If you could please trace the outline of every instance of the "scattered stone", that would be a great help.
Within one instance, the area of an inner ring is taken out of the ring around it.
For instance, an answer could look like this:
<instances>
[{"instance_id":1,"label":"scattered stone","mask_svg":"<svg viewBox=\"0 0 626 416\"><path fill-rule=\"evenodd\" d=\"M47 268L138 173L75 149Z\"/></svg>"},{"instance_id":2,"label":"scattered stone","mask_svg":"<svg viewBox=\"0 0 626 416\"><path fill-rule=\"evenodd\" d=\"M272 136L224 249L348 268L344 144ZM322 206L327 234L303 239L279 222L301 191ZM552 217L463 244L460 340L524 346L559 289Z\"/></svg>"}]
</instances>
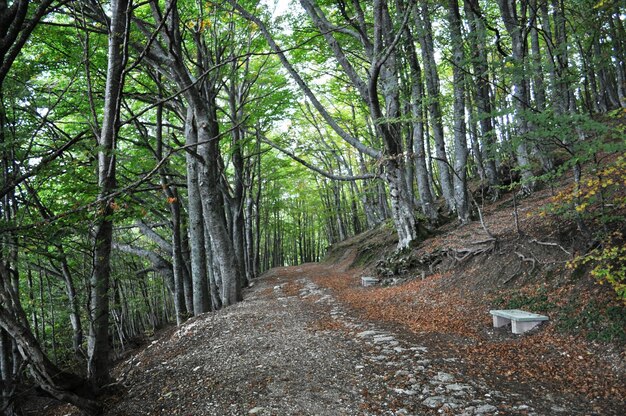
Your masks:
<instances>
[{"instance_id":1,"label":"scattered stone","mask_svg":"<svg viewBox=\"0 0 626 416\"><path fill-rule=\"evenodd\" d=\"M443 383L451 383L455 381L455 379L453 375L443 372L438 372L438 373L433 379L433 381Z\"/></svg>"},{"instance_id":2,"label":"scattered stone","mask_svg":"<svg viewBox=\"0 0 626 416\"><path fill-rule=\"evenodd\" d=\"M459 406L453 403L445 403L439 408L438 413L444 414L448 414L453 413L453 411Z\"/></svg>"},{"instance_id":3,"label":"scattered stone","mask_svg":"<svg viewBox=\"0 0 626 416\"><path fill-rule=\"evenodd\" d=\"M468 385L455 383L456 384L450 384L445 386L446 390L449 392L463 392L467 390L472 390L472 387Z\"/></svg>"},{"instance_id":4,"label":"scattered stone","mask_svg":"<svg viewBox=\"0 0 626 416\"><path fill-rule=\"evenodd\" d=\"M394 338L394 337L386 335L378 335L373 337L374 343L380 343L392 341L396 340Z\"/></svg>"},{"instance_id":5,"label":"scattered stone","mask_svg":"<svg viewBox=\"0 0 626 416\"><path fill-rule=\"evenodd\" d=\"M440 407L446 402L446 398L443 396L432 396L422 401L422 404L427 407L434 409L436 409Z\"/></svg>"},{"instance_id":6,"label":"scattered stone","mask_svg":"<svg viewBox=\"0 0 626 416\"><path fill-rule=\"evenodd\" d=\"M494 406L489 404L485 404L478 407L474 410L474 414L477 415L482 415L486 413L492 413L496 411L497 411L497 407Z\"/></svg>"}]
</instances>

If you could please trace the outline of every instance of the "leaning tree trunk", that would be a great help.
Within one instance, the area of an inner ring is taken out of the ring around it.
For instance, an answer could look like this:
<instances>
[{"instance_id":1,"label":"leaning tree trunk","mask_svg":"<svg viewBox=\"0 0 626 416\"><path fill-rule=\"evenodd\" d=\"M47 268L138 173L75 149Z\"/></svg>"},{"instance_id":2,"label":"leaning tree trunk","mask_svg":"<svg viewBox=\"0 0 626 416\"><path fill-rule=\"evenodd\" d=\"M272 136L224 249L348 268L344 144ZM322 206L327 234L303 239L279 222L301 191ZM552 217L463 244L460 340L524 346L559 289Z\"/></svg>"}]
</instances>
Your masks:
<instances>
[{"instance_id":1,"label":"leaning tree trunk","mask_svg":"<svg viewBox=\"0 0 626 416\"><path fill-rule=\"evenodd\" d=\"M21 358L28 366L31 375L39 387L57 399L74 404L89 414L95 414L99 410L89 383L80 377L63 371L54 365L48 358L30 329L30 325L20 303L19 298L10 281L10 273L0 257L0 336L5 333L10 336L2 339L2 353L6 352L5 342L11 337L17 346ZM4 378L6 372L14 373L13 365L4 356L0 362L0 369Z\"/></svg>"},{"instance_id":2,"label":"leaning tree trunk","mask_svg":"<svg viewBox=\"0 0 626 416\"><path fill-rule=\"evenodd\" d=\"M119 125L120 98L123 86L125 57L124 49L128 26L129 0L113 0L111 6L111 22L109 32L108 66L101 133L98 139L98 180L99 190L93 260L93 270L90 281L90 324L88 342L88 375L94 387L98 388L108 383L110 379L109 336L109 293L111 266L110 260L113 236L113 225L112 218L114 201L109 197L116 185L115 164L115 146Z\"/></svg>"}]
</instances>

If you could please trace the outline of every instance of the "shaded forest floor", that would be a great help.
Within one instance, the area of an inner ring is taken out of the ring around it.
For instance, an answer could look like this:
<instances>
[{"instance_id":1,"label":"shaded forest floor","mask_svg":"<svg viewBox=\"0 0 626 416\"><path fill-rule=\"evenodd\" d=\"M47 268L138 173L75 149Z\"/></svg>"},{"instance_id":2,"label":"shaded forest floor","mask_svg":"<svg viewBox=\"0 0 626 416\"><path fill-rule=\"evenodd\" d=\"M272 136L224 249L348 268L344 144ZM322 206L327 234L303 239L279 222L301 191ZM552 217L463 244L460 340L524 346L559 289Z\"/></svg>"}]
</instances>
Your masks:
<instances>
[{"instance_id":1,"label":"shaded forest floor","mask_svg":"<svg viewBox=\"0 0 626 416\"><path fill-rule=\"evenodd\" d=\"M521 415L622 415L626 393L626 355L624 351L624 306L615 301L609 288L595 284L584 270L570 270L565 264L580 244L571 225L558 218L547 219L537 210L551 199L549 189L519 203L517 232L511 195L485 208L485 224L492 239L478 221L461 228L451 223L437 230L430 238L403 254L388 255L395 242L391 228L384 226L331 247L327 262L272 269L245 292L245 301L227 309L190 320L181 327L167 331L116 366L115 375L125 389L105 400L108 415L414 415L443 414L466 415L494 414ZM550 321L524 335L512 335L509 327L493 329L488 311L495 308L519 308L548 314ZM360 277L367 275L382 276L384 286L361 288ZM49 415L72 415L71 407L47 408Z\"/></svg>"}]
</instances>

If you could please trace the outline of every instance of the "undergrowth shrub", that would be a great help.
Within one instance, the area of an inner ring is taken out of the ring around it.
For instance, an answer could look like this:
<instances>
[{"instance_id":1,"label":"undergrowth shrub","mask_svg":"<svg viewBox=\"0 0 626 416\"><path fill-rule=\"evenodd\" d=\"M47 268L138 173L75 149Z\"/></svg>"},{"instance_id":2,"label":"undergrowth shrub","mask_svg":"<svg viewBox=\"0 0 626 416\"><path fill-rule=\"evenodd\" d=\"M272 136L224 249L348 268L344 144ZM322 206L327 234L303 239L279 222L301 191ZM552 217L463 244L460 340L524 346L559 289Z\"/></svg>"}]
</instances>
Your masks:
<instances>
[{"instance_id":1,"label":"undergrowth shrub","mask_svg":"<svg viewBox=\"0 0 626 416\"><path fill-rule=\"evenodd\" d=\"M567 265L572 269L577 269L581 267L590 267L592 276L601 284L609 284L620 299L626 302L626 250L624 236L624 224L626 220L626 158L623 154L602 166L598 162L592 172L578 184L574 184L557 194L547 208L547 212L562 218L577 218L585 223L591 229L593 244L588 245L593 248L587 252L578 253Z\"/></svg>"}]
</instances>

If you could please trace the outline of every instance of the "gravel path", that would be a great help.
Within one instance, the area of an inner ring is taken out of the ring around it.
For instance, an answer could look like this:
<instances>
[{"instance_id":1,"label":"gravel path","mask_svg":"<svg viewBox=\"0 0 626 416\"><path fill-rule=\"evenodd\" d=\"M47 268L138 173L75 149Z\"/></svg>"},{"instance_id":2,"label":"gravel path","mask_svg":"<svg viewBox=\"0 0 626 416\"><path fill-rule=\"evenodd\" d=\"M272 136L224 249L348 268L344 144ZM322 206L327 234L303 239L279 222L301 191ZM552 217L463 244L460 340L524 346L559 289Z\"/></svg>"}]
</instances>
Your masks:
<instances>
[{"instance_id":1,"label":"gravel path","mask_svg":"<svg viewBox=\"0 0 626 416\"><path fill-rule=\"evenodd\" d=\"M320 274L334 272L327 266L312 264L273 270L247 291L244 301L227 309L191 320L168 336L160 339L118 367L129 387L128 393L109 403L107 415L351 415L422 415L439 414L472 415L509 414L514 415L595 414L587 409L579 409L566 400L538 392L535 396L515 391L501 392L495 385L479 380L469 380L461 374L463 365L461 357L442 357L423 345L416 345L401 333L359 320L342 307L329 290L317 286L313 279Z\"/></svg>"}]
</instances>

